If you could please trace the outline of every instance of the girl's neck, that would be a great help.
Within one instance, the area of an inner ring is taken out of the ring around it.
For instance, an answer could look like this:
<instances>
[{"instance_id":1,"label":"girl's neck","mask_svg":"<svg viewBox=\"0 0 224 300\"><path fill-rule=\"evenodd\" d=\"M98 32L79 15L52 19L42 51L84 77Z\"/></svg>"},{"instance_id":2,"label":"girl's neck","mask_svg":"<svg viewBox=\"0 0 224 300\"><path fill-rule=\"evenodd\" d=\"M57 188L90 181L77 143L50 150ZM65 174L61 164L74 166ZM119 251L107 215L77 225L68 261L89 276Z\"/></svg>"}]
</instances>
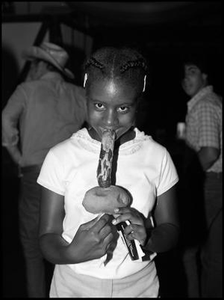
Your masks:
<instances>
[{"instance_id":1,"label":"girl's neck","mask_svg":"<svg viewBox=\"0 0 224 300\"><path fill-rule=\"evenodd\" d=\"M134 130L134 127L131 127L126 133L119 138L115 143L116 145L116 142L120 145L121 145L129 141L134 139L136 134Z\"/></svg>"}]
</instances>

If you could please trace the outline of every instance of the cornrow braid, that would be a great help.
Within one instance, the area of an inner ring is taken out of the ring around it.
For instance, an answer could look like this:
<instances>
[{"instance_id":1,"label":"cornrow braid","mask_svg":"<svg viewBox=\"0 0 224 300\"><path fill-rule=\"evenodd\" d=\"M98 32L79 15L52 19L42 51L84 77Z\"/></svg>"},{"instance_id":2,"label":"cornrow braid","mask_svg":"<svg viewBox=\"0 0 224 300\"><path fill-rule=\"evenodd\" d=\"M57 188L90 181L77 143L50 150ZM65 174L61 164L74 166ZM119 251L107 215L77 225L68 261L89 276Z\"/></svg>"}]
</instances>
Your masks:
<instances>
[{"instance_id":1,"label":"cornrow braid","mask_svg":"<svg viewBox=\"0 0 224 300\"><path fill-rule=\"evenodd\" d=\"M87 68L92 65L93 66L97 68L102 69L104 68L104 65L103 65L97 60L93 57L91 57L87 62L85 66L85 68Z\"/></svg>"},{"instance_id":2,"label":"cornrow braid","mask_svg":"<svg viewBox=\"0 0 224 300\"><path fill-rule=\"evenodd\" d=\"M130 68L138 67L142 68L146 73L147 69L147 66L145 62L141 59L140 59L133 61L129 61L120 67L120 72L122 73L129 69Z\"/></svg>"},{"instance_id":3,"label":"cornrow braid","mask_svg":"<svg viewBox=\"0 0 224 300\"><path fill-rule=\"evenodd\" d=\"M85 82L85 86L88 92L89 87L96 81L108 79L109 80L114 80L118 82L130 85L136 90L137 94L141 94L145 85L145 76L147 72L147 64L145 59L137 50L126 47L119 48L111 47L105 47L96 51L88 60L84 66L87 80Z\"/></svg>"}]
</instances>

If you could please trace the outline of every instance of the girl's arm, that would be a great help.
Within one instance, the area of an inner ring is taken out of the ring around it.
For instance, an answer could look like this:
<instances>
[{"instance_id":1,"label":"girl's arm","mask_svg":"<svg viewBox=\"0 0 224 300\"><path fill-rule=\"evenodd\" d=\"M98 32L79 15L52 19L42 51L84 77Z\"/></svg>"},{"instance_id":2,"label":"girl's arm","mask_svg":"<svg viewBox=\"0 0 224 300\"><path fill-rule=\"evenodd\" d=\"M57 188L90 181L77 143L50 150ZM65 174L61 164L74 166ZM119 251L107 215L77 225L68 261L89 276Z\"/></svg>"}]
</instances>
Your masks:
<instances>
[{"instance_id":1,"label":"girl's arm","mask_svg":"<svg viewBox=\"0 0 224 300\"><path fill-rule=\"evenodd\" d=\"M154 229L149 232L148 237L144 246L142 249L154 252L159 253L171 250L177 243L179 235L179 225L177 208L176 199L176 188L175 186L170 189L161 195L157 199L157 204L154 211L154 219L155 225Z\"/></svg>"},{"instance_id":2,"label":"girl's arm","mask_svg":"<svg viewBox=\"0 0 224 300\"><path fill-rule=\"evenodd\" d=\"M42 187L40 218L39 239L41 249L45 258L54 264L71 264L78 263L98 258L106 254L108 248L113 238L111 220L109 215L103 215L99 220L96 218L84 224L80 225L71 243L69 243L63 239L62 235L63 229L63 221L65 216L64 205L64 196L60 195Z\"/></svg>"}]
</instances>

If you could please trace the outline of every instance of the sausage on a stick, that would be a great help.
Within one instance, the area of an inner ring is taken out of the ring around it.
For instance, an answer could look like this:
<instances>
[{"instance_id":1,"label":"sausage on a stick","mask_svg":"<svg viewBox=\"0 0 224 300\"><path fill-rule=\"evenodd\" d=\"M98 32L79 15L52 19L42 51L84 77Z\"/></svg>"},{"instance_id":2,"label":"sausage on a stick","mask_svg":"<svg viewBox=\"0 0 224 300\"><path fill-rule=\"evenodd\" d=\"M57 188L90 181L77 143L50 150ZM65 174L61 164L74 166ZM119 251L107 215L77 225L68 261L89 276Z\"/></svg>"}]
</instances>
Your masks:
<instances>
[{"instance_id":1,"label":"sausage on a stick","mask_svg":"<svg viewBox=\"0 0 224 300\"><path fill-rule=\"evenodd\" d=\"M94 187L86 192L85 196L83 200L83 205L87 211L95 214L98 213L104 213L113 214L115 208L124 207L130 205L131 199L127 192L121 187L115 185L111 185L111 176L113 157L115 137L115 132L110 130L105 130L102 136L101 147L98 166L97 171L97 178L99 186Z\"/></svg>"}]
</instances>

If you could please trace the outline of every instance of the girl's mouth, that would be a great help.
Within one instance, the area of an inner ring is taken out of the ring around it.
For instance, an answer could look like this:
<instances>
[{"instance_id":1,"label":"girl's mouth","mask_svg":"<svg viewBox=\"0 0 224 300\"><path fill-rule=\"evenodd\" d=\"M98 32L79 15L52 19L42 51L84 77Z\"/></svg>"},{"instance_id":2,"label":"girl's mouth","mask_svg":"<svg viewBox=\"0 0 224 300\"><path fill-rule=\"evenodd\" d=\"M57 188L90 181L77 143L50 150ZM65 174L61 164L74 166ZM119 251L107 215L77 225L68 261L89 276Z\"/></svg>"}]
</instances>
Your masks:
<instances>
[{"instance_id":1,"label":"girl's mouth","mask_svg":"<svg viewBox=\"0 0 224 300\"><path fill-rule=\"evenodd\" d=\"M100 128L101 136L106 132L111 132L111 134L115 134L115 140L117 136L116 131L115 129L107 128Z\"/></svg>"}]
</instances>

